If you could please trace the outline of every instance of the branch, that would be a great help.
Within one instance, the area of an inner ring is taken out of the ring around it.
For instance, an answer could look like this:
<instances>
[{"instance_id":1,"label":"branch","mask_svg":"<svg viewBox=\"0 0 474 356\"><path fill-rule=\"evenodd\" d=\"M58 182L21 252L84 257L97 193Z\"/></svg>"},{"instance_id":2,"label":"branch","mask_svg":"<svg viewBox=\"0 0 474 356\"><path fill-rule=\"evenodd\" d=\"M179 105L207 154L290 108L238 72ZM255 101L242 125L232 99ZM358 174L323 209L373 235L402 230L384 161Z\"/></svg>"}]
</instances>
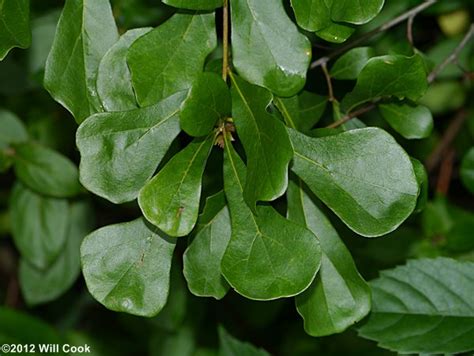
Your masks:
<instances>
[{"instance_id":1,"label":"branch","mask_svg":"<svg viewBox=\"0 0 474 356\"><path fill-rule=\"evenodd\" d=\"M334 102L335 101L334 92L332 84L332 80L328 70L327 67L326 63L325 63L323 64L322 65L322 69L325 76L327 82L329 99L330 102Z\"/></svg>"},{"instance_id":2,"label":"branch","mask_svg":"<svg viewBox=\"0 0 474 356\"><path fill-rule=\"evenodd\" d=\"M228 0L224 0L223 15L223 60L222 77L224 81L228 81L227 80L229 61L229 5Z\"/></svg>"},{"instance_id":3,"label":"branch","mask_svg":"<svg viewBox=\"0 0 474 356\"><path fill-rule=\"evenodd\" d=\"M326 127L327 128L336 128L346 123L360 115L367 113L376 108L376 102L375 102L365 107L363 107L353 112L348 114L341 119Z\"/></svg>"},{"instance_id":4,"label":"branch","mask_svg":"<svg viewBox=\"0 0 474 356\"><path fill-rule=\"evenodd\" d=\"M351 42L337 49L333 52L328 55L317 60L311 64L310 68L313 69L318 67L328 62L332 59L364 42L369 39L380 33L384 32L411 18L415 16L419 13L430 7L435 4L438 0L426 0L425 2L413 8L394 19L371 31L365 34Z\"/></svg>"}]
</instances>

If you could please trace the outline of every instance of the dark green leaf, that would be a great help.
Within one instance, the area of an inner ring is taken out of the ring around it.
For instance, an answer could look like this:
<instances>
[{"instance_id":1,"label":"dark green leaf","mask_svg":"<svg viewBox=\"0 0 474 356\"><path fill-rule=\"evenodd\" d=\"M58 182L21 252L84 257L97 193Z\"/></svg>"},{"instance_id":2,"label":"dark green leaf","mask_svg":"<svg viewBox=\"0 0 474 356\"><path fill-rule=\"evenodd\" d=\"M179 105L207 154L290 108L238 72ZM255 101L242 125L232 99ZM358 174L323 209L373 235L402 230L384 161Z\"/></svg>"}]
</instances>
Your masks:
<instances>
[{"instance_id":1,"label":"dark green leaf","mask_svg":"<svg viewBox=\"0 0 474 356\"><path fill-rule=\"evenodd\" d=\"M123 112L105 113L96 114L85 121L78 129L76 139L78 148L81 154L80 177L82 184L89 190L115 203L121 203L135 199L138 195L139 191L152 176L169 147L180 131L178 114L180 105L186 93L179 93L152 106Z\"/></svg>"},{"instance_id":2,"label":"dark green leaf","mask_svg":"<svg viewBox=\"0 0 474 356\"><path fill-rule=\"evenodd\" d=\"M465 186L470 192L474 194L474 147L472 147L463 158L460 172L462 181Z\"/></svg>"},{"instance_id":3,"label":"dark green leaf","mask_svg":"<svg viewBox=\"0 0 474 356\"><path fill-rule=\"evenodd\" d=\"M313 139L303 135L294 130L289 130L295 153L294 163L292 169L327 206L332 210L353 230L359 234L368 237L380 236L395 230L414 210L418 194L418 186L412 164L407 154L388 133L378 128L367 128L348 131L337 135Z\"/></svg>"},{"instance_id":4,"label":"dark green leaf","mask_svg":"<svg viewBox=\"0 0 474 356\"><path fill-rule=\"evenodd\" d=\"M120 37L117 43L111 47L101 60L98 71L97 80L97 91L103 107L105 111L123 111L135 109L138 106L132 86L130 72L126 60L127 53L131 45L140 37L152 30L152 28L139 28L128 31Z\"/></svg>"},{"instance_id":5,"label":"dark green leaf","mask_svg":"<svg viewBox=\"0 0 474 356\"><path fill-rule=\"evenodd\" d=\"M229 285L221 274L221 262L226 248L231 236L230 218L228 209L226 205L224 193L222 192L208 198L203 212L199 218L197 227L198 231L196 235L184 253L184 267L183 271L187 281L190 291L194 294L198 296L214 297L216 299L222 299L226 294L229 289Z\"/></svg>"},{"instance_id":6,"label":"dark green leaf","mask_svg":"<svg viewBox=\"0 0 474 356\"><path fill-rule=\"evenodd\" d=\"M181 106L180 120L181 128L190 135L197 137L204 136L210 133L219 119L230 116L231 110L231 98L229 90L226 84L218 74L207 72L199 74L193 82L186 99Z\"/></svg>"},{"instance_id":7,"label":"dark green leaf","mask_svg":"<svg viewBox=\"0 0 474 356\"><path fill-rule=\"evenodd\" d=\"M95 231L86 237L81 246L81 257L83 272L89 291L97 300L110 310L130 313L135 315L151 317L159 313L166 303L169 290L170 271L172 257L176 242L149 225L141 218L131 222L107 226Z\"/></svg>"},{"instance_id":8,"label":"dark green leaf","mask_svg":"<svg viewBox=\"0 0 474 356\"><path fill-rule=\"evenodd\" d=\"M39 193L55 197L71 197L76 195L81 192L82 187L79 183L79 176L77 168L68 158L46 147L33 143L21 143L14 146L15 153L14 158L15 171L17 176L25 185Z\"/></svg>"},{"instance_id":9,"label":"dark green leaf","mask_svg":"<svg viewBox=\"0 0 474 356\"><path fill-rule=\"evenodd\" d=\"M24 259L37 268L44 269L51 265L61 252L65 244L67 237L69 218L69 210L67 201L59 199L43 197L31 191L18 183L14 188L10 200L11 222L12 233L15 244Z\"/></svg>"},{"instance_id":10,"label":"dark green leaf","mask_svg":"<svg viewBox=\"0 0 474 356\"><path fill-rule=\"evenodd\" d=\"M163 24L138 39L131 47L128 53L127 61L132 75L132 80L138 102L142 106L152 105L165 98L175 93L189 88L194 80L203 69L205 59L216 46L216 38L214 14L191 14L179 13L174 15Z\"/></svg>"},{"instance_id":11,"label":"dark green leaf","mask_svg":"<svg viewBox=\"0 0 474 356\"><path fill-rule=\"evenodd\" d=\"M291 0L291 5L295 14L298 25L305 30L313 32L324 29L330 26L332 22L331 19L331 5L333 0Z\"/></svg>"},{"instance_id":12,"label":"dark green leaf","mask_svg":"<svg viewBox=\"0 0 474 356\"><path fill-rule=\"evenodd\" d=\"M0 109L0 125L1 129L0 134L0 150L7 148L11 144L27 141L28 139L28 134L25 127L23 123L17 116L10 112Z\"/></svg>"},{"instance_id":13,"label":"dark green leaf","mask_svg":"<svg viewBox=\"0 0 474 356\"><path fill-rule=\"evenodd\" d=\"M248 166L246 182L244 190L245 202L254 210L257 201L271 201L283 195L287 187L288 179L288 167L293 155L291 144L283 123L266 111L272 100L272 96L270 92L263 88L248 83L235 75L231 75L232 83L232 113L234 122L237 128L237 132L242 142L246 152L248 161Z\"/></svg>"},{"instance_id":14,"label":"dark green leaf","mask_svg":"<svg viewBox=\"0 0 474 356\"><path fill-rule=\"evenodd\" d=\"M299 33L295 25L288 17L281 0L231 0L232 26L232 50L233 64L240 75L249 82L265 87L280 96L287 97L297 94L304 86L306 79L306 74L311 57L311 46L309 40L303 35Z\"/></svg>"},{"instance_id":15,"label":"dark green leaf","mask_svg":"<svg viewBox=\"0 0 474 356\"><path fill-rule=\"evenodd\" d=\"M337 60L332 67L330 72L331 76L335 79L342 80L356 80L362 70L366 65L370 58L375 57L375 51L370 47L359 47L348 51Z\"/></svg>"},{"instance_id":16,"label":"dark green leaf","mask_svg":"<svg viewBox=\"0 0 474 356\"><path fill-rule=\"evenodd\" d=\"M304 190L302 183L299 179L297 183L290 181L288 193L288 218L309 228L320 240L322 251L322 260L320 270L315 280L307 290L295 298L298 311L305 320L305 331L312 336L320 336L329 335L343 331L366 316L369 312L371 303L369 286L359 274L351 255L330 222L317 206L311 197Z\"/></svg>"},{"instance_id":17,"label":"dark green leaf","mask_svg":"<svg viewBox=\"0 0 474 356\"><path fill-rule=\"evenodd\" d=\"M202 178L207 160L214 143L214 135L212 134L205 138L196 139L169 161L154 178L147 183L140 192L138 201L144 216L153 224L169 235L176 237L188 235L194 227L198 217L202 183Z\"/></svg>"},{"instance_id":18,"label":"dark green leaf","mask_svg":"<svg viewBox=\"0 0 474 356\"><path fill-rule=\"evenodd\" d=\"M231 335L221 326L219 326L218 331L219 335L220 345L218 356L270 356L270 354L264 350L256 347L248 343L239 340L235 338Z\"/></svg>"},{"instance_id":19,"label":"dark green leaf","mask_svg":"<svg viewBox=\"0 0 474 356\"><path fill-rule=\"evenodd\" d=\"M359 334L364 337L378 342L380 346L404 354L451 354L472 351L474 347L474 286L472 279L474 272L474 262L461 262L451 259L439 258L437 259L423 259L410 261L404 266L382 272L379 278L371 282L373 297L373 304L372 313L367 323L359 330Z\"/></svg>"},{"instance_id":20,"label":"dark green leaf","mask_svg":"<svg viewBox=\"0 0 474 356\"><path fill-rule=\"evenodd\" d=\"M30 0L2 0L0 3L0 60L3 60L11 49L15 47L24 48L29 47L31 43L30 16Z\"/></svg>"},{"instance_id":21,"label":"dark green leaf","mask_svg":"<svg viewBox=\"0 0 474 356\"><path fill-rule=\"evenodd\" d=\"M223 6L223 0L163 0L163 3L172 6L179 8L187 9L192 10L213 10Z\"/></svg>"},{"instance_id":22,"label":"dark green leaf","mask_svg":"<svg viewBox=\"0 0 474 356\"><path fill-rule=\"evenodd\" d=\"M321 30L316 32L316 35L325 40L329 42L338 43L343 43L355 32L355 28L351 26L339 23L332 22L330 26Z\"/></svg>"},{"instance_id":23,"label":"dark green leaf","mask_svg":"<svg viewBox=\"0 0 474 356\"><path fill-rule=\"evenodd\" d=\"M379 105L379 109L382 115L392 128L399 133L405 138L410 139L419 139L429 137L433 130L434 124L432 115L430 111L427 107L404 101L405 102L393 102L381 104Z\"/></svg>"},{"instance_id":24,"label":"dark green leaf","mask_svg":"<svg viewBox=\"0 0 474 356\"><path fill-rule=\"evenodd\" d=\"M369 22L382 10L385 0L332 0L331 17L333 21L340 22L345 22L355 24L363 24Z\"/></svg>"},{"instance_id":25,"label":"dark green leaf","mask_svg":"<svg viewBox=\"0 0 474 356\"><path fill-rule=\"evenodd\" d=\"M429 188L428 175L424 166L421 162L411 157L411 162L412 162L415 174L420 190L415 210L416 213L421 212L426 206L428 199Z\"/></svg>"}]
</instances>

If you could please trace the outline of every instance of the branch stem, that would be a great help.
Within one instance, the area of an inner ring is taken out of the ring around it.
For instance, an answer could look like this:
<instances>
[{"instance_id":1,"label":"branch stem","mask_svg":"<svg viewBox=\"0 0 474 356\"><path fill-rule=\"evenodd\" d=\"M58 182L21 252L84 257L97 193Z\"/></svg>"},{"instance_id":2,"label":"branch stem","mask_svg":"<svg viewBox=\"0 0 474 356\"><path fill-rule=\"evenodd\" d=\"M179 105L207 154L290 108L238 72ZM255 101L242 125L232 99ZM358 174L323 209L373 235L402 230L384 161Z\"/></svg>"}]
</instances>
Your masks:
<instances>
[{"instance_id":1,"label":"branch stem","mask_svg":"<svg viewBox=\"0 0 474 356\"><path fill-rule=\"evenodd\" d=\"M222 77L224 81L227 81L229 62L229 0L224 0L223 15L223 60Z\"/></svg>"},{"instance_id":2,"label":"branch stem","mask_svg":"<svg viewBox=\"0 0 474 356\"><path fill-rule=\"evenodd\" d=\"M322 64L322 69L327 82L328 90L329 101L332 102L333 102L336 100L334 96L334 92L333 88L332 81L331 77L327 68L327 64L325 63Z\"/></svg>"}]
</instances>

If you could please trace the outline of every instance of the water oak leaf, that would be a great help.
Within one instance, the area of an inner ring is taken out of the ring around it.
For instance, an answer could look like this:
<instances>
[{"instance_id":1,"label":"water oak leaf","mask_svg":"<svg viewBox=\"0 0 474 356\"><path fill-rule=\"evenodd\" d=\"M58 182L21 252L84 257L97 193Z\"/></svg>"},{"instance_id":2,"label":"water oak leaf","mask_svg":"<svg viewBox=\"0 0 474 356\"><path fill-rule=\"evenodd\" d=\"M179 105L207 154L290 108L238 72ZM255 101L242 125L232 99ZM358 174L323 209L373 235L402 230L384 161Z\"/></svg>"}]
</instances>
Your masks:
<instances>
[{"instance_id":1,"label":"water oak leaf","mask_svg":"<svg viewBox=\"0 0 474 356\"><path fill-rule=\"evenodd\" d=\"M84 239L81 248L81 258L84 277L89 291L94 298L110 310L141 316L151 317L159 313L165 305L168 297L172 256L175 246L175 241L166 236L155 228L147 224L143 217L133 221L104 227L93 232Z\"/></svg>"},{"instance_id":2,"label":"water oak leaf","mask_svg":"<svg viewBox=\"0 0 474 356\"><path fill-rule=\"evenodd\" d=\"M68 109L79 123L92 114L103 110L96 89L96 80L100 61L107 51L118 39L118 33L110 5L109 0L66 0L57 28L54 41L46 63L44 85L54 99Z\"/></svg>"},{"instance_id":3,"label":"water oak leaf","mask_svg":"<svg viewBox=\"0 0 474 356\"><path fill-rule=\"evenodd\" d=\"M160 171L157 175L146 184L140 192L138 201L141 209L146 219L169 235L176 237L188 235L194 227L198 217L202 183L202 178L207 160L214 143L214 133L205 138L196 139L180 152L175 155Z\"/></svg>"},{"instance_id":4,"label":"water oak leaf","mask_svg":"<svg viewBox=\"0 0 474 356\"><path fill-rule=\"evenodd\" d=\"M381 272L380 277L370 283L373 302L372 312L369 319L359 330L359 335L378 342L380 346L402 354L455 354L474 350L474 285L471 280L474 273L474 263L457 261L453 259L443 258L423 259L409 261L406 265L394 269Z\"/></svg>"},{"instance_id":5,"label":"water oak leaf","mask_svg":"<svg viewBox=\"0 0 474 356\"><path fill-rule=\"evenodd\" d=\"M297 295L309 287L319 269L321 261L321 250L317 237L306 228L284 218L270 206L257 206L258 215L254 215L244 201L243 196L243 190L245 178L245 165L233 148L226 139L224 165L224 184L226 197L229 205L232 225L232 235L221 263L222 272L229 284L240 294L247 298L257 300L270 300Z\"/></svg>"},{"instance_id":6,"label":"water oak leaf","mask_svg":"<svg viewBox=\"0 0 474 356\"><path fill-rule=\"evenodd\" d=\"M0 60L3 60L11 49L15 47L22 48L26 48L30 46L31 42L30 15L30 4L29 0L2 0L0 3Z\"/></svg>"},{"instance_id":7,"label":"water oak leaf","mask_svg":"<svg viewBox=\"0 0 474 356\"><path fill-rule=\"evenodd\" d=\"M21 120L17 116L10 112L5 110L0 110L0 126L2 129L0 132L0 150L7 148L11 144L27 141L28 139L28 134L26 128Z\"/></svg>"},{"instance_id":8,"label":"water oak leaf","mask_svg":"<svg viewBox=\"0 0 474 356\"><path fill-rule=\"evenodd\" d=\"M138 28L127 31L107 52L102 59L99 66L97 78L97 92L105 111L124 111L134 109L138 107L131 81L131 75L126 60L127 53L131 45L140 37L151 31L153 28Z\"/></svg>"},{"instance_id":9,"label":"water oak leaf","mask_svg":"<svg viewBox=\"0 0 474 356\"><path fill-rule=\"evenodd\" d=\"M161 100L179 91L189 89L192 83L203 69L206 58L216 46L217 41L215 27L214 13L198 14L177 13L164 23L134 42L128 53L127 62L131 72L133 85L139 105L144 106L152 105Z\"/></svg>"},{"instance_id":10,"label":"water oak leaf","mask_svg":"<svg viewBox=\"0 0 474 356\"><path fill-rule=\"evenodd\" d=\"M240 75L247 81L267 88L279 96L286 97L295 95L304 87L306 80L306 74L311 58L311 46L309 40L299 32L297 28L287 15L281 0L232 0L231 4L232 30L232 50L233 64Z\"/></svg>"},{"instance_id":11,"label":"water oak leaf","mask_svg":"<svg viewBox=\"0 0 474 356\"><path fill-rule=\"evenodd\" d=\"M370 47L357 47L359 48L354 48L348 51L340 57L337 60L331 68L330 74L334 79L343 80L353 80L357 79L359 75L362 70L366 65L370 58L374 57L375 53L374 49Z\"/></svg>"},{"instance_id":12,"label":"water oak leaf","mask_svg":"<svg viewBox=\"0 0 474 356\"><path fill-rule=\"evenodd\" d=\"M378 107L381 114L393 129L402 135L405 139L422 139L430 136L433 130L434 125L432 113L427 107L404 101L402 102L392 102L380 104Z\"/></svg>"},{"instance_id":13,"label":"water oak leaf","mask_svg":"<svg viewBox=\"0 0 474 356\"><path fill-rule=\"evenodd\" d=\"M19 269L19 280L23 296L27 304L31 306L51 301L57 298L70 288L80 273L80 246L83 239L92 229L94 219L92 206L84 200L70 204L70 208L68 232L64 247L59 255L53 263L45 269L39 269L24 259L21 259Z\"/></svg>"},{"instance_id":14,"label":"water oak leaf","mask_svg":"<svg viewBox=\"0 0 474 356\"><path fill-rule=\"evenodd\" d=\"M79 182L79 173L77 167L66 157L55 151L33 142L14 144L14 166L16 175L26 186L39 193L54 197L72 197L80 193L82 188Z\"/></svg>"},{"instance_id":15,"label":"water oak leaf","mask_svg":"<svg viewBox=\"0 0 474 356\"><path fill-rule=\"evenodd\" d=\"M162 0L165 4L176 7L191 10L213 10L223 6L223 0Z\"/></svg>"},{"instance_id":16,"label":"water oak leaf","mask_svg":"<svg viewBox=\"0 0 474 356\"><path fill-rule=\"evenodd\" d=\"M194 80L186 98L181 107L180 122L182 130L192 136L198 137L206 135L210 133L219 119L230 116L231 110L231 97L227 85L221 77L214 73L206 72L198 75L196 79Z\"/></svg>"},{"instance_id":17,"label":"water oak leaf","mask_svg":"<svg viewBox=\"0 0 474 356\"><path fill-rule=\"evenodd\" d=\"M270 356L270 354L264 350L256 347L249 343L240 341L231 335L220 325L218 329L219 339L219 351L218 356Z\"/></svg>"},{"instance_id":18,"label":"water oak leaf","mask_svg":"<svg viewBox=\"0 0 474 356\"><path fill-rule=\"evenodd\" d=\"M225 196L222 191L206 199L204 210L198 220L197 231L191 242L185 252L183 258L184 267L183 272L187 282L189 290L195 295L205 297L213 297L218 300L223 298L226 294L230 287L224 278L221 274L221 261L231 236L231 223L228 209L226 205Z\"/></svg>"},{"instance_id":19,"label":"water oak leaf","mask_svg":"<svg viewBox=\"0 0 474 356\"><path fill-rule=\"evenodd\" d=\"M428 88L428 84L424 61L420 55L417 54L411 57L399 55L391 55L371 58L358 76L355 88L342 100L342 108L347 111L350 111L356 107L368 101L380 98L393 96L402 99L406 98L415 102L423 96Z\"/></svg>"},{"instance_id":20,"label":"water oak leaf","mask_svg":"<svg viewBox=\"0 0 474 356\"><path fill-rule=\"evenodd\" d=\"M415 208L419 190L412 164L407 154L389 134L379 128L366 128L353 130L331 136L319 138L310 138L289 128L290 137L295 151L294 163L292 169L327 206L350 228L360 235L368 237L377 237L393 231L405 221Z\"/></svg>"},{"instance_id":21,"label":"water oak leaf","mask_svg":"<svg viewBox=\"0 0 474 356\"><path fill-rule=\"evenodd\" d=\"M314 32L321 30L330 26L332 22L331 17L331 8L332 0L291 0L291 5L295 14L298 25L307 31Z\"/></svg>"},{"instance_id":22,"label":"water oak leaf","mask_svg":"<svg viewBox=\"0 0 474 356\"><path fill-rule=\"evenodd\" d=\"M314 33L325 41L336 43L342 43L346 41L350 38L355 31L355 28L349 25L338 23L333 22L327 27Z\"/></svg>"},{"instance_id":23,"label":"water oak leaf","mask_svg":"<svg viewBox=\"0 0 474 356\"><path fill-rule=\"evenodd\" d=\"M463 158L460 171L461 179L464 185L470 192L474 194L474 147L472 147Z\"/></svg>"},{"instance_id":24,"label":"water oak leaf","mask_svg":"<svg viewBox=\"0 0 474 356\"><path fill-rule=\"evenodd\" d=\"M311 336L324 336L342 332L365 317L370 312L371 300L370 289L368 285L360 275L350 253L327 218L316 204L310 194L306 192L301 179L290 180L288 192L288 218L308 228L318 237L321 244L322 254L321 267L319 272L312 284L306 291L296 297L297 310L304 320L305 331Z\"/></svg>"},{"instance_id":25,"label":"water oak leaf","mask_svg":"<svg viewBox=\"0 0 474 356\"><path fill-rule=\"evenodd\" d=\"M115 203L121 203L133 200L137 197L140 190L153 175L158 165L164 156L172 142L180 132L179 121L179 107L186 93L178 93L152 106L128 111L95 114L82 123L76 134L76 143L81 155L80 170L80 179L83 185L90 191Z\"/></svg>"},{"instance_id":26,"label":"water oak leaf","mask_svg":"<svg viewBox=\"0 0 474 356\"><path fill-rule=\"evenodd\" d=\"M13 239L23 259L27 260L31 264L37 268L44 269L51 265L58 256L62 250L66 241L69 221L69 210L67 200L45 197L41 195L37 194L20 184L16 184L12 192L10 200L11 223Z\"/></svg>"},{"instance_id":27,"label":"water oak leaf","mask_svg":"<svg viewBox=\"0 0 474 356\"><path fill-rule=\"evenodd\" d=\"M286 190L288 182L288 166L293 156L292 148L284 124L273 115L269 114L266 110L272 100L272 95L268 90L248 83L235 75L231 75L232 83L231 93L232 97L232 114L238 135L244 146L248 162L247 176L244 191L245 202L254 210L257 201L271 201L283 195Z\"/></svg>"},{"instance_id":28,"label":"water oak leaf","mask_svg":"<svg viewBox=\"0 0 474 356\"><path fill-rule=\"evenodd\" d=\"M332 0L331 15L331 19L336 22L345 22L359 25L369 22L379 14L383 7L385 0Z\"/></svg>"}]
</instances>

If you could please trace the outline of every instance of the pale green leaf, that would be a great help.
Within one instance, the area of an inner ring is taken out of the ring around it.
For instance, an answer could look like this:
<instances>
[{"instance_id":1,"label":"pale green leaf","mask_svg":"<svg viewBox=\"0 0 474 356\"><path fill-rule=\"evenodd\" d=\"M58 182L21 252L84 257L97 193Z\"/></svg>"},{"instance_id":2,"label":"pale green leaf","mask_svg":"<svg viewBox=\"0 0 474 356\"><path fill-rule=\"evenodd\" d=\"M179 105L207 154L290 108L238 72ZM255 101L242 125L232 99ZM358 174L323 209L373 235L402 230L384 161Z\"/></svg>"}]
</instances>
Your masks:
<instances>
[{"instance_id":1,"label":"pale green leaf","mask_svg":"<svg viewBox=\"0 0 474 356\"><path fill-rule=\"evenodd\" d=\"M30 0L0 0L0 60L3 60L11 49L15 47L22 48L26 48L30 46L31 42L30 15Z\"/></svg>"}]
</instances>

